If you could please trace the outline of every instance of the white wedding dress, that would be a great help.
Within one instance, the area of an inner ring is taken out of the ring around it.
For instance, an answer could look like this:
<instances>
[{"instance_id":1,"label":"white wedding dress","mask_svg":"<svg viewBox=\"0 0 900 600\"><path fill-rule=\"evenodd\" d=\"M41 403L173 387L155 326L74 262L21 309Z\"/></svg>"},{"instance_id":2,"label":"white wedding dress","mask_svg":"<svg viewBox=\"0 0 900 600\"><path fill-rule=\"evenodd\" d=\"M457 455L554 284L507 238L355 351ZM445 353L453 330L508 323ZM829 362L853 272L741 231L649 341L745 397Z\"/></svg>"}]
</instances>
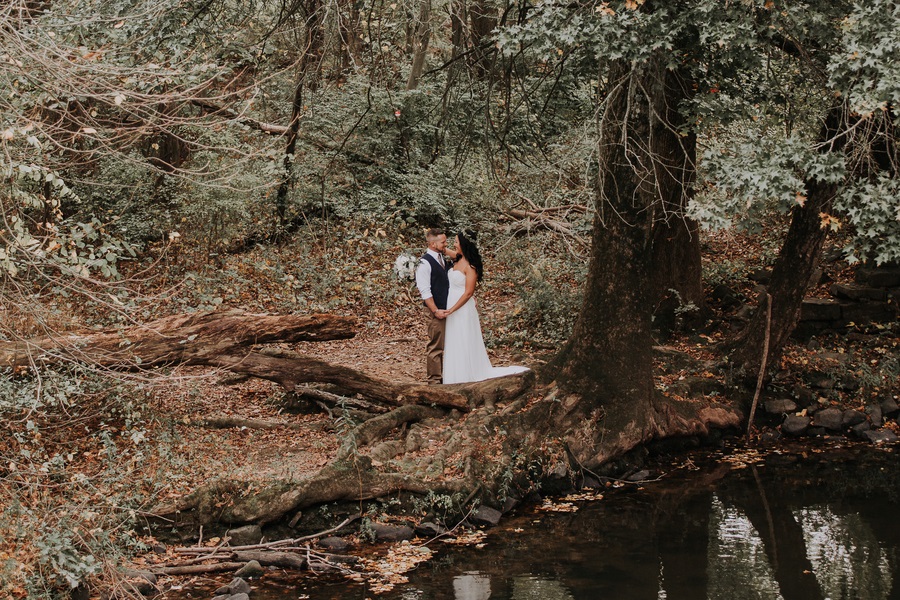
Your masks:
<instances>
[{"instance_id":1,"label":"white wedding dress","mask_svg":"<svg viewBox=\"0 0 900 600\"><path fill-rule=\"evenodd\" d=\"M478 314L473 296L460 308L446 318L446 323L443 358L443 383L448 384L479 381L527 371L527 366L492 367L484 343ZM453 307L465 291L466 275L462 272L452 268L448 273L450 284L447 303L448 308Z\"/></svg>"}]
</instances>

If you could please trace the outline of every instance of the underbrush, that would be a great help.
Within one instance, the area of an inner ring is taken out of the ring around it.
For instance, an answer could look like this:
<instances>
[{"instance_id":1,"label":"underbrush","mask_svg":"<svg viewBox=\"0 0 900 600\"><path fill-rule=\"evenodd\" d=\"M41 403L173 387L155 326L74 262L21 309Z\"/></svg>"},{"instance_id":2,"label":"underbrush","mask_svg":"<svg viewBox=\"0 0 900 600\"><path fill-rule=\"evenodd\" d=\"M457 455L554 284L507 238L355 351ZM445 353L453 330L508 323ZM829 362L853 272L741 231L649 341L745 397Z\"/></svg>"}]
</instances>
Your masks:
<instances>
[{"instance_id":1,"label":"underbrush","mask_svg":"<svg viewBox=\"0 0 900 600\"><path fill-rule=\"evenodd\" d=\"M143 407L146 396L139 383L110 379L110 375L77 367L45 369L37 376L0 372L0 414L8 434L0 438L0 587L2 598L45 598L68 597L71 590L102 575L108 586L122 579L112 566L122 563L124 558L145 548L135 530L143 510L160 490L158 459L145 434L151 418Z\"/></svg>"}]
</instances>

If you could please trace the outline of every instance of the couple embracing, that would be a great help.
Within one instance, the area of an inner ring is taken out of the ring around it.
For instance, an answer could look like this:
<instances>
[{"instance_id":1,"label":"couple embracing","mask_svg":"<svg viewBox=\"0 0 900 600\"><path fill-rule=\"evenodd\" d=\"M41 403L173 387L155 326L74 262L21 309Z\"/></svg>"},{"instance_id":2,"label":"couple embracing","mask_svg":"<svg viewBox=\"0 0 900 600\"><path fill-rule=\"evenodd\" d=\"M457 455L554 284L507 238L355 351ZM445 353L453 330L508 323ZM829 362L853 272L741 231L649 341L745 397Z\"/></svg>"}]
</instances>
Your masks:
<instances>
[{"instance_id":1,"label":"couple embracing","mask_svg":"<svg viewBox=\"0 0 900 600\"><path fill-rule=\"evenodd\" d=\"M474 296L476 285L483 277L483 265L473 231L462 231L455 237L455 249L447 248L447 236L442 230L434 228L426 232L427 250L420 261L416 273L416 284L427 309L427 324L429 340L427 347L427 378L429 384L447 384L471 382L522 372L529 369L520 366L492 367L484 343Z\"/></svg>"}]
</instances>

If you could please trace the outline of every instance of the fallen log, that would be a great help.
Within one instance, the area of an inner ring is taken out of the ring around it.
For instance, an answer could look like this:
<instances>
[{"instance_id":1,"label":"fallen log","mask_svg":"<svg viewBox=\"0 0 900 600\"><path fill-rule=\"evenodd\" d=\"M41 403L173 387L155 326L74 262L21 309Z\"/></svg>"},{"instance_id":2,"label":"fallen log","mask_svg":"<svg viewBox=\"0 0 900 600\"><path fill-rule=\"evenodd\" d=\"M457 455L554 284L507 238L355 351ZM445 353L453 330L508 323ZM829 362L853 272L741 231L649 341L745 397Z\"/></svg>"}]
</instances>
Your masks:
<instances>
[{"instance_id":1,"label":"fallen log","mask_svg":"<svg viewBox=\"0 0 900 600\"><path fill-rule=\"evenodd\" d=\"M174 315L144 324L121 329L90 333L69 334L34 340L0 342L0 365L16 367L79 361L114 368L130 368L172 364L205 364L213 357L256 345L277 342L323 341L352 338L356 333L356 318L324 314L304 315L268 315L250 314L237 311L224 311Z\"/></svg>"},{"instance_id":2,"label":"fallen log","mask_svg":"<svg viewBox=\"0 0 900 600\"><path fill-rule=\"evenodd\" d=\"M151 569L151 573L158 575L192 575L237 570L244 566L247 562L233 562L229 561L210 564L202 564L181 566L161 567L156 567Z\"/></svg>"},{"instance_id":3,"label":"fallen log","mask_svg":"<svg viewBox=\"0 0 900 600\"><path fill-rule=\"evenodd\" d=\"M351 395L358 395L388 405L424 404L466 411L491 399L478 391L482 387L432 386L385 381L347 367L332 364L291 351L275 349L254 350L255 346L277 342L295 342L345 339L355 336L355 318L323 314L285 316L250 314L237 311L223 311L169 316L143 325L94 333L71 334L34 340L0 342L0 364L16 368L76 361L117 369L132 369L175 364L217 367L241 374L277 382L289 392L304 392L306 383L328 383Z\"/></svg>"}]
</instances>

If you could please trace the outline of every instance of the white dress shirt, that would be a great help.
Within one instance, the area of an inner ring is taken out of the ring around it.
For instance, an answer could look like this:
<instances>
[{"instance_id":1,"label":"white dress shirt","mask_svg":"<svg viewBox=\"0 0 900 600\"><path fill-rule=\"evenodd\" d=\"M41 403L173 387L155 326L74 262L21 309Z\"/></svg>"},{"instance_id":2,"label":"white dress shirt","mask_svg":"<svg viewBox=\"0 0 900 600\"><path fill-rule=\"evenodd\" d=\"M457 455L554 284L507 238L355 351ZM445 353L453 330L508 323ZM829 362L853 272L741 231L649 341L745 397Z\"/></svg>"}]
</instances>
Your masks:
<instances>
[{"instance_id":1,"label":"white dress shirt","mask_svg":"<svg viewBox=\"0 0 900 600\"><path fill-rule=\"evenodd\" d=\"M421 258L415 274L416 285L423 300L433 297L431 289L431 263L424 258ZM426 253L432 256L439 264L444 265L444 258L437 252L429 248Z\"/></svg>"}]
</instances>

